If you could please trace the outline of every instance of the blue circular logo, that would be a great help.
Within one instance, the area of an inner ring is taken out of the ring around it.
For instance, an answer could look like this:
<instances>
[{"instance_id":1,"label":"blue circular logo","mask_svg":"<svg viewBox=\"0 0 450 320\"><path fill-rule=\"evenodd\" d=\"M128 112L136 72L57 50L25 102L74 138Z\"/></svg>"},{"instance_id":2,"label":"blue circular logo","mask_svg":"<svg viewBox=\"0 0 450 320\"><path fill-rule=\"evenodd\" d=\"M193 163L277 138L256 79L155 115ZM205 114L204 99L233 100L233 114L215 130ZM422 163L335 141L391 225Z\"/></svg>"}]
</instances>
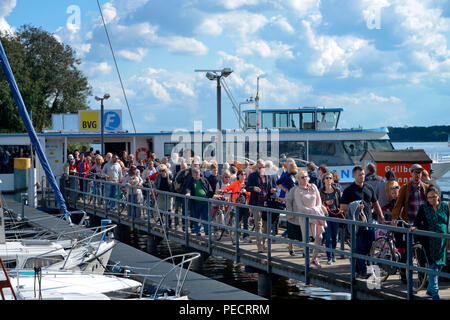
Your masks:
<instances>
[{"instance_id":1,"label":"blue circular logo","mask_svg":"<svg viewBox=\"0 0 450 320\"><path fill-rule=\"evenodd\" d=\"M114 131L120 128L121 122L120 116L115 112L106 112L104 116L104 126L106 130Z\"/></svg>"}]
</instances>

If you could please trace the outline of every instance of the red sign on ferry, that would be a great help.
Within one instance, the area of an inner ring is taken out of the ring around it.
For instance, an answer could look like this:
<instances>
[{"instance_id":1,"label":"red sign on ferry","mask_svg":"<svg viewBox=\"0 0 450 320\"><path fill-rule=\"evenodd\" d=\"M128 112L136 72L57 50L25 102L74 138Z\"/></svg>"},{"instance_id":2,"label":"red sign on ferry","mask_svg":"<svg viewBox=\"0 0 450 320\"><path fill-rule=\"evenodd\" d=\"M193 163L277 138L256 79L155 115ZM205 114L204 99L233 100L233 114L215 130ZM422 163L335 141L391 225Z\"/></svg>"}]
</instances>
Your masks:
<instances>
[{"instance_id":1,"label":"red sign on ferry","mask_svg":"<svg viewBox=\"0 0 450 320\"><path fill-rule=\"evenodd\" d=\"M381 163L376 163L377 167L377 175L384 177L387 171L391 170L396 174L399 184L401 185L405 184L409 182L411 177L410 168L414 163L393 163L379 162ZM431 165L430 163L417 163L419 164L430 173Z\"/></svg>"}]
</instances>

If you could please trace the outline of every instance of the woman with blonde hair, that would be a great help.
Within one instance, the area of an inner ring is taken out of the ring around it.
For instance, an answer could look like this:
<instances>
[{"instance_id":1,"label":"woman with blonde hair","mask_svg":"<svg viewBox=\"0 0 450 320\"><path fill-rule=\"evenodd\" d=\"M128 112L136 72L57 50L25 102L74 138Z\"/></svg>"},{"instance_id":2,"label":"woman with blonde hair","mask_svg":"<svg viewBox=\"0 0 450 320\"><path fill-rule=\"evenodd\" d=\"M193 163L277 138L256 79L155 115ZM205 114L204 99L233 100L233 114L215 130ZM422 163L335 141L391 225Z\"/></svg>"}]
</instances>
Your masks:
<instances>
[{"instance_id":1,"label":"woman with blonde hair","mask_svg":"<svg viewBox=\"0 0 450 320\"><path fill-rule=\"evenodd\" d=\"M305 214L310 214L311 218L309 220L309 236L314 238L314 243L320 247L322 243L322 235L327 224L325 220L314 219L314 216L325 216L324 208L323 208L320 194L318 189L315 184L309 183L309 177L307 171L300 169L295 179L298 181L299 185L292 188L287 195L287 211L297 212ZM295 217L300 227L303 238L305 237L306 224L305 217ZM321 268L321 265L318 260L319 249L314 249L312 253L312 258L311 263ZM310 239L302 239L306 242Z\"/></svg>"}]
</instances>

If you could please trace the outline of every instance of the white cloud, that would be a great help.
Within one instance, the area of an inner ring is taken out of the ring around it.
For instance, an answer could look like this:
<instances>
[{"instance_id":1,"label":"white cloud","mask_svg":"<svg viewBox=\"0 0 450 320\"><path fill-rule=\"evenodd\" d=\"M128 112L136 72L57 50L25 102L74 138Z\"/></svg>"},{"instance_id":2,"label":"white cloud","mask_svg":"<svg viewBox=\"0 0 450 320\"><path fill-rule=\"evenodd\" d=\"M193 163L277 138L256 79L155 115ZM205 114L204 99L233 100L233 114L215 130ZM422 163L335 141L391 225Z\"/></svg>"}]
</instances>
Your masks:
<instances>
[{"instance_id":1,"label":"white cloud","mask_svg":"<svg viewBox=\"0 0 450 320\"><path fill-rule=\"evenodd\" d=\"M308 15L312 14L316 14L320 12L319 9L321 0L284 0L280 3L284 3L288 8L293 10L298 16L302 18Z\"/></svg>"},{"instance_id":2,"label":"white cloud","mask_svg":"<svg viewBox=\"0 0 450 320\"><path fill-rule=\"evenodd\" d=\"M241 38L246 39L248 35L254 34L267 24L269 21L264 15L260 14L250 13L246 11L234 11L229 13L211 15L204 19L200 25L196 29L197 34L212 35L217 36L222 34L226 29L226 34L230 36L239 35Z\"/></svg>"},{"instance_id":3,"label":"white cloud","mask_svg":"<svg viewBox=\"0 0 450 320\"><path fill-rule=\"evenodd\" d=\"M0 2L0 31L2 32L13 33L16 29L10 26L5 18L13 11L16 6L17 2L16 0L4 0Z\"/></svg>"},{"instance_id":4,"label":"white cloud","mask_svg":"<svg viewBox=\"0 0 450 320\"><path fill-rule=\"evenodd\" d=\"M367 91L363 89L359 92L351 94L321 95L314 97L319 105L339 107L343 107L345 111L341 117L340 128L355 128L361 125L367 128L372 128L390 126L401 126L406 124L412 112L404 102L399 98L394 96L386 97Z\"/></svg>"},{"instance_id":5,"label":"white cloud","mask_svg":"<svg viewBox=\"0 0 450 320\"><path fill-rule=\"evenodd\" d=\"M152 78L148 77L139 77L138 76L137 81L143 83L156 99L166 103L171 102L172 99L166 89L156 80Z\"/></svg>"},{"instance_id":6,"label":"white cloud","mask_svg":"<svg viewBox=\"0 0 450 320\"><path fill-rule=\"evenodd\" d=\"M220 0L221 4L227 9L233 10L238 8L242 6L250 5L254 5L258 4L259 1L257 0Z\"/></svg>"},{"instance_id":7,"label":"white cloud","mask_svg":"<svg viewBox=\"0 0 450 320\"><path fill-rule=\"evenodd\" d=\"M108 24L112 22L116 19L117 15L117 11L116 9L111 2L106 2L102 7L103 18L104 18L106 24Z\"/></svg>"},{"instance_id":8,"label":"white cloud","mask_svg":"<svg viewBox=\"0 0 450 320\"><path fill-rule=\"evenodd\" d=\"M174 53L180 53L196 55L206 55L209 51L208 47L201 42L193 38L182 37L178 36L172 36L174 37L163 38L159 38L159 42L168 48L168 51Z\"/></svg>"},{"instance_id":9,"label":"white cloud","mask_svg":"<svg viewBox=\"0 0 450 320\"><path fill-rule=\"evenodd\" d=\"M313 87L303 84L297 80L294 82L289 80L282 74L275 72L270 74L265 78L260 78L261 100L262 105L270 101L276 101L278 105L292 106L292 103L299 102L299 98L303 95L311 92ZM230 55L224 52L219 52L220 58L218 65L227 65L233 69L234 73L226 80L232 90L242 91L246 94L254 97L256 90L256 84L257 78L265 73L263 70L239 57Z\"/></svg>"},{"instance_id":10,"label":"white cloud","mask_svg":"<svg viewBox=\"0 0 450 320\"><path fill-rule=\"evenodd\" d=\"M134 61L137 62L141 62L149 51L143 48L138 48L133 51L127 50L122 50L118 51L118 55L128 60Z\"/></svg>"},{"instance_id":11,"label":"white cloud","mask_svg":"<svg viewBox=\"0 0 450 320\"><path fill-rule=\"evenodd\" d=\"M279 28L283 31L289 34L293 34L295 33L295 29L292 26L288 21L286 17L282 16L278 15L280 16L272 17L271 19L271 23Z\"/></svg>"},{"instance_id":12,"label":"white cloud","mask_svg":"<svg viewBox=\"0 0 450 320\"><path fill-rule=\"evenodd\" d=\"M292 46L287 45L280 42L267 42L263 40L254 40L256 41L247 42L241 46L237 50L237 55L257 55L263 58L286 58L291 59L295 57L292 51Z\"/></svg>"},{"instance_id":13,"label":"white cloud","mask_svg":"<svg viewBox=\"0 0 450 320\"><path fill-rule=\"evenodd\" d=\"M390 98L384 98L386 97L379 96L371 92L368 96L368 98L376 102L387 103L385 102L397 103L401 103L402 101L398 98L394 96L388 97Z\"/></svg>"},{"instance_id":14,"label":"white cloud","mask_svg":"<svg viewBox=\"0 0 450 320\"><path fill-rule=\"evenodd\" d=\"M81 64L81 69L83 69L85 73L89 76L95 77L100 76L109 75L112 70L112 66L111 66L105 61L97 63L95 62L85 62Z\"/></svg>"},{"instance_id":15,"label":"white cloud","mask_svg":"<svg viewBox=\"0 0 450 320\"><path fill-rule=\"evenodd\" d=\"M362 76L362 72L360 68L355 68L351 69L350 64L353 58L365 50L373 50L373 47L368 40L352 36L333 36L317 35L311 26L309 21L303 20L302 22L305 28L305 32L309 47L315 52L309 65L308 70L311 74L318 76L322 76L328 73L336 74L340 78L355 77L357 78Z\"/></svg>"},{"instance_id":16,"label":"white cloud","mask_svg":"<svg viewBox=\"0 0 450 320\"><path fill-rule=\"evenodd\" d=\"M187 75L177 72L173 72L163 69L146 68L140 74L132 76L129 81L133 84L137 84L140 90L145 89L149 90L153 97L164 103L169 103L174 101L172 100L186 101L186 98L195 98L195 94L193 86L195 84L194 79L194 75ZM145 96L146 90L143 90Z\"/></svg>"}]
</instances>

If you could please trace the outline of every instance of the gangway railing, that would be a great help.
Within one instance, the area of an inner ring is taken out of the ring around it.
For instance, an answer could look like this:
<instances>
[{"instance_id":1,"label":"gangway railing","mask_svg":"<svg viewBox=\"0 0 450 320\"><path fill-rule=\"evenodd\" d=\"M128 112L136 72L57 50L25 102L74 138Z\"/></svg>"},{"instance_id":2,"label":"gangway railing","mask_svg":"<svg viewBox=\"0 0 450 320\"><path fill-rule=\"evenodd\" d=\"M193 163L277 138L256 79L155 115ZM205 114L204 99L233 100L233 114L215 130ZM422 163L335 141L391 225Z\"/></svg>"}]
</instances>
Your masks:
<instances>
[{"instance_id":1,"label":"gangway railing","mask_svg":"<svg viewBox=\"0 0 450 320\"><path fill-rule=\"evenodd\" d=\"M165 232L171 229L168 222L178 219L182 221L185 243L189 246L189 226L193 221L208 226L209 233L201 238L206 241L206 251L211 254L219 244L230 249L230 245L214 240L211 233L212 228L221 228L226 230L235 237L231 245L234 251L234 258L236 262L240 262L240 255L243 251L240 245L240 239L242 235L265 238L267 242L267 248L263 255L255 252L255 256L264 258L265 262L262 270L271 273L276 269L275 263L284 263L278 258L274 258L272 254L272 244L275 242L295 245L303 248L305 254L304 269L304 280L307 285L311 284L310 251L315 249L324 252L331 252L338 256L350 258L350 288L352 299L356 294L356 260L360 259L365 261L405 270L407 277L407 291L406 298L409 300L413 299L416 293L413 289L413 274L422 273L431 274L450 279L450 273L432 270L425 266L418 266L413 264L413 251L414 239L418 236L450 240L450 235L420 230L413 230L389 225L363 222L346 219L319 216L264 207L263 211L267 212L267 221L272 221L272 215L284 214L305 219L305 226L309 226L311 219L321 220L338 223L348 230L348 246L334 249L310 243L309 227L305 227L305 234L302 241L295 240L273 235L273 226L268 222L267 233L259 233L253 230L246 230L241 228L239 223L235 223L233 226L221 224L212 220L212 207L217 206L234 206L235 221L240 221L240 209L261 210L261 207L212 199L208 199L157 190L152 187L125 186L100 179L83 178L76 176L69 176L69 180L73 179L71 185L66 187L66 194L74 201L67 201L78 207L83 205L85 210L90 205L93 212L104 212L109 215L124 219L124 212L130 220L133 226L139 223L146 225L149 233L159 228L163 228ZM388 230L404 235L407 243L406 262L401 262L373 257L356 253L356 227ZM189 214L191 201L197 201L208 202L208 221L193 217ZM120 188L128 188L132 193L140 189L143 195L143 202L138 202L134 196L118 197ZM181 203L182 211L181 215L168 210L171 198ZM88 183L94 183L98 189L94 194L85 191L84 186ZM164 208L158 208L156 198L162 196L164 200ZM108 197L106 191L116 190L116 194L110 192Z\"/></svg>"}]
</instances>

